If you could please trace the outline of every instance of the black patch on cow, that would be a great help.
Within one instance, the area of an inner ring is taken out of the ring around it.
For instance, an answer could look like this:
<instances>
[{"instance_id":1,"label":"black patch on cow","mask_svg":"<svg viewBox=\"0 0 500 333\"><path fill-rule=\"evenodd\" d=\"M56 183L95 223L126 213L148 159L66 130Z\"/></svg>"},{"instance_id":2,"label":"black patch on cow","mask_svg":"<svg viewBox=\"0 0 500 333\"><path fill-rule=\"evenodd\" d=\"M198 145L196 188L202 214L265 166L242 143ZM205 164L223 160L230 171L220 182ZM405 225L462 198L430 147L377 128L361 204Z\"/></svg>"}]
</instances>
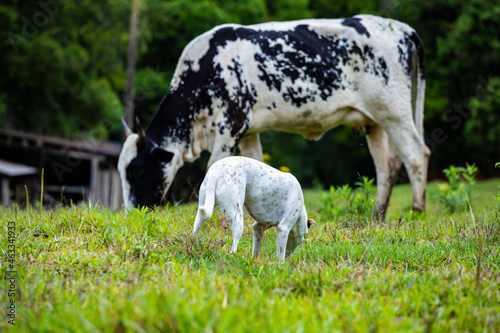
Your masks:
<instances>
[{"instance_id":1,"label":"black patch on cow","mask_svg":"<svg viewBox=\"0 0 500 333\"><path fill-rule=\"evenodd\" d=\"M232 59L233 66L228 66L228 70L237 78L237 85L233 87L232 95L230 95L224 113L225 119L229 120L231 128L231 135L234 137L240 134L242 135L241 130L247 131L248 127L248 122L247 115L250 111L256 102L257 94L254 84L247 81L242 69L240 62L238 57ZM238 137L237 140L238 142L241 137Z\"/></svg>"},{"instance_id":2,"label":"black patch on cow","mask_svg":"<svg viewBox=\"0 0 500 333\"><path fill-rule=\"evenodd\" d=\"M415 48L413 43L407 34L405 33L402 38L398 41L399 62L406 71L407 76L411 77L413 67L413 63L412 59Z\"/></svg>"},{"instance_id":3,"label":"black patch on cow","mask_svg":"<svg viewBox=\"0 0 500 333\"><path fill-rule=\"evenodd\" d=\"M365 34L368 38L370 37L370 33L369 32L366 28L361 22L361 18L353 17L349 18L347 18L342 21L342 25L354 28L357 32L357 33L361 35Z\"/></svg>"},{"instance_id":4,"label":"black patch on cow","mask_svg":"<svg viewBox=\"0 0 500 333\"><path fill-rule=\"evenodd\" d=\"M350 79L342 69L348 65L356 72L361 72L380 77L387 85L389 78L389 71L385 59L375 54L372 47L366 44L359 44L341 35L321 35L310 29L307 24L302 24L289 31L275 30L256 30L244 27L225 26L215 30L209 42L208 50L198 61L199 70L195 70L193 60L184 60L181 74L177 79L177 87L168 91L146 130L147 138L158 145L162 144L166 138L188 145L191 141L193 125L202 110L208 110L209 115L213 115L216 107L223 107L224 122L217 125L216 130L222 135L232 135L234 146L224 146L225 151L234 151L236 145L249 127L248 115L257 101L258 96L253 82L249 82L237 53L223 69L214 59L230 43L239 40L250 41L261 49L253 55L258 71L257 75L266 85L270 91L276 91L288 104L299 107L318 99L327 100L338 90L357 89L356 78ZM140 199L139 204L149 204L151 196L157 199L161 189L150 192L135 189L155 189L163 178L162 165L157 161L139 161L150 158L142 154L130 163L129 170L148 166L146 181L131 181L132 194ZM371 37L359 18L352 18L343 20L344 26L354 27L358 33ZM228 71L233 78L234 86L228 87L222 75L223 71ZM314 88L303 88L290 85L299 81L309 83ZM276 108L274 101L268 108ZM407 43L403 42L402 47L407 47ZM286 42L287 48L282 45Z\"/></svg>"},{"instance_id":5,"label":"black patch on cow","mask_svg":"<svg viewBox=\"0 0 500 333\"><path fill-rule=\"evenodd\" d=\"M135 205L152 207L156 204L159 204L162 196L163 176L163 166L165 165L153 151L156 146L157 145L148 139L144 145L138 146L137 155L129 164L126 168L126 176L127 180L130 184L130 190L131 202Z\"/></svg>"},{"instance_id":6,"label":"black patch on cow","mask_svg":"<svg viewBox=\"0 0 500 333\"><path fill-rule=\"evenodd\" d=\"M417 51L418 57L420 74L422 79L425 79L425 56L424 47L422 42L418 34L414 31L410 34L404 33L403 37L398 41L398 45L399 61L403 68L405 68L406 73L410 78L412 73L414 65L413 62L413 56L416 50Z\"/></svg>"},{"instance_id":7,"label":"black patch on cow","mask_svg":"<svg viewBox=\"0 0 500 333\"><path fill-rule=\"evenodd\" d=\"M419 64L420 74L422 79L425 79L426 66L425 59L425 49L422 41L420 37L417 33L416 31L412 31L410 38L416 46L418 54Z\"/></svg>"},{"instance_id":8,"label":"black patch on cow","mask_svg":"<svg viewBox=\"0 0 500 333\"><path fill-rule=\"evenodd\" d=\"M349 54L357 55L361 60L363 65L362 68L363 72L382 77L387 85L389 78L389 71L386 63L384 58L380 57L376 58L372 47L368 45L364 45L363 47L358 46L354 40L349 50ZM349 63L353 66L353 71L357 72L361 70L358 65L358 61L356 59L353 64Z\"/></svg>"},{"instance_id":9,"label":"black patch on cow","mask_svg":"<svg viewBox=\"0 0 500 333\"><path fill-rule=\"evenodd\" d=\"M223 106L227 129L237 142L247 129L249 125L247 116L258 98L254 84L248 80L237 55L226 68L222 68L220 63L215 63L214 59L226 45L237 40L246 40L258 45L261 51L253 54L259 71L258 76L271 91L275 90L280 93L284 101L299 107L318 98L325 100L332 96L335 90L356 89L343 72L342 66L352 66L355 70L382 77L386 84L389 78L389 73L384 57L376 57L371 47L367 45L359 45L343 36L324 36L310 30L308 25L302 24L289 31L268 30L259 31L244 27L223 27L215 31L210 41L208 50L199 60L200 70L194 71L192 61L184 61L184 68L180 76L177 89L168 92L146 131L147 135L159 143L165 136L189 143L194 120L202 109L208 109L211 115L214 111L213 99L217 100ZM356 28L358 32L370 36L358 17L343 20L344 25ZM294 83L298 80L315 84L315 89L305 89L282 85L287 81ZM236 79L236 86L226 89L226 83L222 76L222 70L228 70ZM284 50L282 40L293 50ZM357 59L354 55L360 56L361 64Z\"/></svg>"},{"instance_id":10,"label":"black patch on cow","mask_svg":"<svg viewBox=\"0 0 500 333\"><path fill-rule=\"evenodd\" d=\"M389 73L387 65L383 57L379 57L378 60L379 67L377 68L380 70L381 74L384 78L385 82L388 83L389 75Z\"/></svg>"},{"instance_id":11,"label":"black patch on cow","mask_svg":"<svg viewBox=\"0 0 500 333\"><path fill-rule=\"evenodd\" d=\"M252 41L260 46L262 52L254 54L254 58L258 64L259 78L266 83L270 90L277 90L285 101L295 106L299 107L306 103L314 101L318 96L324 100L331 96L334 90L346 89L343 79L343 72L340 66L348 64L349 58L346 38L335 36L322 36L313 31L306 25L299 25L292 31L266 31L258 33L252 30L244 31ZM315 84L317 89L305 91L300 87L296 89L290 86L283 88L281 83L288 79L293 84L298 80ZM284 51L282 45L278 40L283 40L295 51Z\"/></svg>"}]
</instances>

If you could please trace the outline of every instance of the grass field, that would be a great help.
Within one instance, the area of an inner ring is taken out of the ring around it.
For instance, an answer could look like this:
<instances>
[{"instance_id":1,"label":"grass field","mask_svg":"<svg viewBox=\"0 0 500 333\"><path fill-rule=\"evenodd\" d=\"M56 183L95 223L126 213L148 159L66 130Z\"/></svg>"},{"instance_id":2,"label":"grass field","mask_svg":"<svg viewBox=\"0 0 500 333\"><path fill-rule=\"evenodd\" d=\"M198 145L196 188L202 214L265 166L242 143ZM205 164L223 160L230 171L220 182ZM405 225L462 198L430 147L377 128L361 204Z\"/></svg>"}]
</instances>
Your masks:
<instances>
[{"instance_id":1,"label":"grass field","mask_svg":"<svg viewBox=\"0 0 500 333\"><path fill-rule=\"evenodd\" d=\"M4 314L9 313L10 293L15 292L15 327L5 314L0 323L0 332L329 332L407 331L424 332L500 332L500 212L493 209L493 195L498 194L497 180L477 183L474 191L480 195L472 202L474 215L469 211L446 216L432 198L438 184L430 184L428 191L428 213L424 215L410 214L411 190L407 185L397 186L393 193L388 220L384 223L360 219L356 216L339 216L329 220L323 217L317 191L304 191L309 214L315 216L316 224L293 256L283 263L277 262L274 229L266 232L262 258L251 258L251 219L245 219L245 230L237 254L228 254L232 237L227 223L219 214L203 226L201 240L193 240L191 235L196 203L161 208L156 211L135 210L127 214L86 205L41 212L38 208L29 211L1 208L2 265L1 304ZM9 227L15 224L15 255L13 261L8 261ZM11 263L17 272L11 286L8 270Z\"/></svg>"}]
</instances>

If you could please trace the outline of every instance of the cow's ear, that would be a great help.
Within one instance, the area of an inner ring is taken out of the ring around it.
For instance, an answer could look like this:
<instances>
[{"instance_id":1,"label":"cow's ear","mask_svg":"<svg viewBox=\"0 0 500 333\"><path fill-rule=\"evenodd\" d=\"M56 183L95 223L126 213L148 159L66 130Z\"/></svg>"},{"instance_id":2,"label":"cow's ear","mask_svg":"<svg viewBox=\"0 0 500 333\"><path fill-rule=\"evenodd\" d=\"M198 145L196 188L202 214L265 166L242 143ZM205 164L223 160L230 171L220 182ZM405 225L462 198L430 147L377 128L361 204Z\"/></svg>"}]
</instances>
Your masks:
<instances>
[{"instance_id":1,"label":"cow's ear","mask_svg":"<svg viewBox=\"0 0 500 333\"><path fill-rule=\"evenodd\" d=\"M174 155L173 153L163 149L159 147L154 147L151 152L153 156L162 162L167 163L169 163L172 159Z\"/></svg>"}]
</instances>

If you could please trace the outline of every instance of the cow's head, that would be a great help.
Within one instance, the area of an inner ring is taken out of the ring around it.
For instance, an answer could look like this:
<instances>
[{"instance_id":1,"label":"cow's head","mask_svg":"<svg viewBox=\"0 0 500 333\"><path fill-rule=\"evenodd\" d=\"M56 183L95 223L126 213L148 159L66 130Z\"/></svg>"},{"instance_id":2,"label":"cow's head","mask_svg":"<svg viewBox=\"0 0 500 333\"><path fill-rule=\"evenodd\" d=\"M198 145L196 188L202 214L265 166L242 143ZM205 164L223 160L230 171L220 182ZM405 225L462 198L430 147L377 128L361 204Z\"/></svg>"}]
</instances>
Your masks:
<instances>
[{"instance_id":1,"label":"cow's head","mask_svg":"<svg viewBox=\"0 0 500 333\"><path fill-rule=\"evenodd\" d=\"M170 169L174 169L173 162L175 154L162 148L155 142L148 138L136 119L139 129L137 134L132 132L125 122L122 120L127 137L119 157L118 166L118 170L121 178L124 203L126 208L146 206L150 207L156 204L160 204L165 195L169 185L172 181L168 175L172 178L175 172L166 172Z\"/></svg>"}]
</instances>

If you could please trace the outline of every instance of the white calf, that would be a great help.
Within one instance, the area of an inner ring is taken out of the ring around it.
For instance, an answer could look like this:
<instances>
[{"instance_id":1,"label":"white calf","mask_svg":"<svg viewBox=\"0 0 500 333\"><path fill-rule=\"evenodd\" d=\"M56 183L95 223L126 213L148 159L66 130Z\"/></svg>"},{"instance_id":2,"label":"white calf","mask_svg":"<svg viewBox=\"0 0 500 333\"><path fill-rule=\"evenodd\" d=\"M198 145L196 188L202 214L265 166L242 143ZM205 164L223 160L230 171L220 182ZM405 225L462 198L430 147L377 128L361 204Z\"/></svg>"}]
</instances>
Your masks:
<instances>
[{"instance_id":1,"label":"white calf","mask_svg":"<svg viewBox=\"0 0 500 333\"><path fill-rule=\"evenodd\" d=\"M197 235L203 223L212 216L216 204L231 224L233 236L233 242L231 252L235 252L243 231L243 205L256 221L253 225L253 255L257 257L260 253L263 234L266 229L274 226L278 228L277 237L277 247L279 259L283 260L294 252L296 248L303 240L304 236L308 231L308 227L313 221L307 218L301 187L296 178L289 173L284 173L256 160L244 157L227 157L216 162L210 167L201 186L199 196L199 205L194 225L193 236Z\"/></svg>"}]
</instances>

